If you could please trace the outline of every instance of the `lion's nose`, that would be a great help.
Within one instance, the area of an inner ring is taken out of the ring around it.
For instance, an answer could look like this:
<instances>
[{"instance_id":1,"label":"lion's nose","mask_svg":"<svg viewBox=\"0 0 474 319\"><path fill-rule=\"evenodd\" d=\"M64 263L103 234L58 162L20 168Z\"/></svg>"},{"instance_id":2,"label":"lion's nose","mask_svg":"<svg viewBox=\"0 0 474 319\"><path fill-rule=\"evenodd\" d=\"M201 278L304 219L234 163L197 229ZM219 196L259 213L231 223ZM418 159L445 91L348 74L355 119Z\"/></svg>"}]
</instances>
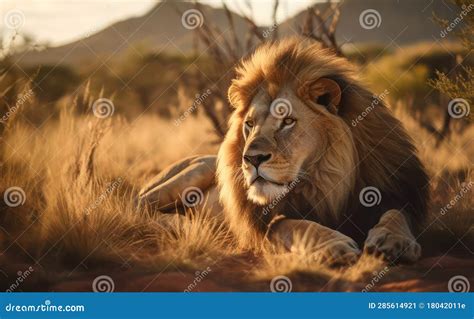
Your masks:
<instances>
[{"instance_id":1,"label":"lion's nose","mask_svg":"<svg viewBox=\"0 0 474 319\"><path fill-rule=\"evenodd\" d=\"M271 154L257 154L255 155L244 155L244 161L251 164L256 168L258 168L258 166L264 162L269 160L271 158Z\"/></svg>"}]
</instances>

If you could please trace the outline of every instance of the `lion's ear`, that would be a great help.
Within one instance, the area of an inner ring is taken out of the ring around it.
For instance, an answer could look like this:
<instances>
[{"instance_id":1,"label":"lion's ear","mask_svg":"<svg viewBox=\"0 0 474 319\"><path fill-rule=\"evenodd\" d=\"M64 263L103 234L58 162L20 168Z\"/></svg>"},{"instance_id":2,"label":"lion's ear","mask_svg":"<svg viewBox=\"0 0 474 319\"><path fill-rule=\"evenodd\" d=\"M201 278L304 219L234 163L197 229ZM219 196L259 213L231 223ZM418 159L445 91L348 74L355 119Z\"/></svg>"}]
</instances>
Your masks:
<instances>
[{"instance_id":1,"label":"lion's ear","mask_svg":"<svg viewBox=\"0 0 474 319\"><path fill-rule=\"evenodd\" d=\"M342 94L340 86L333 80L326 78L320 78L311 85L309 92L312 99L315 103L325 106L331 113L337 113L338 108L340 103Z\"/></svg>"},{"instance_id":2,"label":"lion's ear","mask_svg":"<svg viewBox=\"0 0 474 319\"><path fill-rule=\"evenodd\" d=\"M240 96L240 91L236 84L232 82L228 90L228 99L232 107L237 108L241 101Z\"/></svg>"}]
</instances>

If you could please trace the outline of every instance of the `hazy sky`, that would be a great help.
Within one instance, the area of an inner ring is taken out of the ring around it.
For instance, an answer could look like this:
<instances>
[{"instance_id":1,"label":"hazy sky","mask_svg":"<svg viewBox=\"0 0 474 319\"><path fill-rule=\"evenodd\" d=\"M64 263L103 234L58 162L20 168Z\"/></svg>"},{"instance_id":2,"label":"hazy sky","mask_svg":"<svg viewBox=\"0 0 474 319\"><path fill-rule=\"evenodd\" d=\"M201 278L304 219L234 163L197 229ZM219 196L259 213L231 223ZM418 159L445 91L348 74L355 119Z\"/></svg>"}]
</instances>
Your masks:
<instances>
[{"instance_id":1,"label":"hazy sky","mask_svg":"<svg viewBox=\"0 0 474 319\"><path fill-rule=\"evenodd\" d=\"M118 20L122 20L132 16L139 16L148 11L158 1L154 0L0 0L0 27L3 33L8 29L5 28L7 12L14 12L22 21L22 32L32 35L36 40L56 45L66 43L97 31ZM254 16L258 24L267 25L271 23L271 11L273 0L251 0ZM281 0L280 9L278 13L279 21L295 14L315 1L309 0ZM245 10L245 0L226 0L226 4L234 11ZM221 6L221 0L205 0L201 1L216 7Z\"/></svg>"}]
</instances>

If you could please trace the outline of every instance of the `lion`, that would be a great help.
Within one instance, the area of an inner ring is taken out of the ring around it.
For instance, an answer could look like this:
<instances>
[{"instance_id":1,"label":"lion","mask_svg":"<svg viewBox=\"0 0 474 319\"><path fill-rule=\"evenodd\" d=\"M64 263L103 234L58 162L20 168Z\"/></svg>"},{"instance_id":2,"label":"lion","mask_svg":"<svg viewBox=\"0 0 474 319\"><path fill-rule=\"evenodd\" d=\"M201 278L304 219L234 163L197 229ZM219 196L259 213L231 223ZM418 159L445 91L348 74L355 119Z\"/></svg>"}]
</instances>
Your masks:
<instances>
[{"instance_id":1,"label":"lion","mask_svg":"<svg viewBox=\"0 0 474 319\"><path fill-rule=\"evenodd\" d=\"M297 238L310 238L314 252L329 264L349 264L355 262L363 251L383 257L392 262L415 262L421 256L421 248L415 237L426 214L428 195L428 177L422 164L416 154L416 148L399 121L393 117L384 102L363 86L358 79L357 70L344 58L336 56L316 43L298 38L292 38L260 45L249 57L242 59L228 91L228 98L234 110L229 121L229 127L216 157L192 157L174 165L141 192L140 197L143 202L160 202L175 207L186 187L197 184L202 191L218 192L223 211L224 221L242 247L256 248L266 241L292 250Z\"/></svg>"}]
</instances>

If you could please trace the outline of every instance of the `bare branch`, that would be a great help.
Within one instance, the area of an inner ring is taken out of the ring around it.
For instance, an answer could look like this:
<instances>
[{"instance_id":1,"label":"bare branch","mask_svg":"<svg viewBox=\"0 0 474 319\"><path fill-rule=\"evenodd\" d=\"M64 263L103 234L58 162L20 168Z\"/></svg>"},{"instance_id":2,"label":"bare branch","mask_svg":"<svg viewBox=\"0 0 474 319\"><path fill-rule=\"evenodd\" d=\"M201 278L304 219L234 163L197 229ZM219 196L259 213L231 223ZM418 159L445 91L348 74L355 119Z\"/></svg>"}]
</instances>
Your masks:
<instances>
[{"instance_id":1,"label":"bare branch","mask_svg":"<svg viewBox=\"0 0 474 319\"><path fill-rule=\"evenodd\" d=\"M277 26L277 13L279 5L279 0L274 0L273 12L272 14L273 26ZM274 40L278 38L278 28L275 28L273 31L273 35L272 37Z\"/></svg>"},{"instance_id":2,"label":"bare branch","mask_svg":"<svg viewBox=\"0 0 474 319\"><path fill-rule=\"evenodd\" d=\"M218 58L222 58L227 55L229 57L225 60L234 60L238 58L235 53L230 44L224 36L222 36L223 32L214 24L208 19L204 18L204 22L201 28L197 28L195 29L208 34L206 34L208 42L210 42L212 46L214 51L219 51ZM200 11L204 16L204 11L200 3L196 1L195 5L196 9ZM226 51L222 50L216 42L221 41L226 49ZM213 40L217 39L218 41Z\"/></svg>"},{"instance_id":3,"label":"bare branch","mask_svg":"<svg viewBox=\"0 0 474 319\"><path fill-rule=\"evenodd\" d=\"M229 24L231 28L234 44L235 49L239 55L242 51L242 47L237 35L233 18L232 14L226 5L224 1L222 1L222 4L226 14Z\"/></svg>"},{"instance_id":4,"label":"bare branch","mask_svg":"<svg viewBox=\"0 0 474 319\"><path fill-rule=\"evenodd\" d=\"M334 51L337 55L342 56L342 52L337 44L335 37L335 33L340 16L339 4L331 4L325 11L323 15L318 8L319 4L317 4L307 9L307 13L302 30L302 35L311 39L321 42L322 45ZM317 24L315 26L312 19L315 19Z\"/></svg>"},{"instance_id":5,"label":"bare branch","mask_svg":"<svg viewBox=\"0 0 474 319\"><path fill-rule=\"evenodd\" d=\"M331 23L329 27L329 33L332 35L334 35L336 30L336 28L340 18L340 5L335 3L331 5L331 9L333 13Z\"/></svg>"}]
</instances>

